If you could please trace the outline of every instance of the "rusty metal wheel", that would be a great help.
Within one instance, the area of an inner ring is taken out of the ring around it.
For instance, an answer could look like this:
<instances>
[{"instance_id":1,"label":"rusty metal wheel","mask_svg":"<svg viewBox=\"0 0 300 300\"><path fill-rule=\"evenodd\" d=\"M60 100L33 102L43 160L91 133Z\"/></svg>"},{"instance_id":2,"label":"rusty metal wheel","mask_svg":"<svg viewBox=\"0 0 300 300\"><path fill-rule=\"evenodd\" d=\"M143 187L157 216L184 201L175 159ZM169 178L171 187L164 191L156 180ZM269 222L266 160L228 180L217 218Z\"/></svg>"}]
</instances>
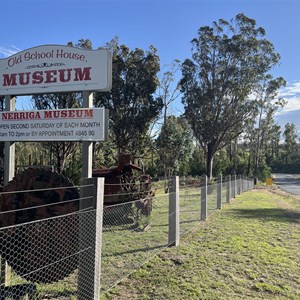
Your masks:
<instances>
[{"instance_id":1,"label":"rusty metal wheel","mask_svg":"<svg viewBox=\"0 0 300 300\"><path fill-rule=\"evenodd\" d=\"M77 190L69 179L57 173L46 169L36 168L29 168L14 177L4 189L4 192L13 192L0 195L0 254L8 263L18 275L30 281L41 283L48 283L60 280L72 273L77 267L78 258L76 254L78 251L78 232L79 220L77 212L79 207L78 201L74 199L79 199L79 194Z\"/></svg>"}]
</instances>

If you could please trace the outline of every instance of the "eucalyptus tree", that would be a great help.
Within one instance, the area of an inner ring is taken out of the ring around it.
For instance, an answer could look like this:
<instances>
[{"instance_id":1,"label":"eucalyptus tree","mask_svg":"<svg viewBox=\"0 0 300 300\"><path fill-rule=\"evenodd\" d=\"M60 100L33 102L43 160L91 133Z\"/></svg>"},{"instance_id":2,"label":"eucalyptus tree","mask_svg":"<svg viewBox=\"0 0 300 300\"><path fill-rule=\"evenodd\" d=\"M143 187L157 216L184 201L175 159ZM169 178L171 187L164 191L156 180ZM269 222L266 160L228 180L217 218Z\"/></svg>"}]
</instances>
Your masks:
<instances>
[{"instance_id":1,"label":"eucalyptus tree","mask_svg":"<svg viewBox=\"0 0 300 300\"><path fill-rule=\"evenodd\" d=\"M253 90L254 102L254 108L251 120L248 124L246 131L251 142L250 144L254 160L254 175L257 176L260 165L266 157L266 151L268 144L272 143L275 123L274 120L274 115L277 110L282 107L287 103L284 99L279 97L279 91L282 86L285 86L286 82L282 77L280 77L273 79L271 75L266 75Z\"/></svg>"},{"instance_id":2,"label":"eucalyptus tree","mask_svg":"<svg viewBox=\"0 0 300 300\"><path fill-rule=\"evenodd\" d=\"M249 119L253 110L254 104L250 96L254 88L258 83L280 59L279 54L275 52L273 44L265 38L265 29L256 26L256 21L242 14L238 14L235 18L228 21L221 19L213 23L212 27L208 26L200 27L196 36L192 41L192 57L184 61L182 68L181 90L183 94L182 100L185 110L185 115L191 125L195 137L206 153L207 161L206 171L208 176L212 175L213 160L215 153L242 133L245 121Z\"/></svg>"},{"instance_id":3,"label":"eucalyptus tree","mask_svg":"<svg viewBox=\"0 0 300 300\"><path fill-rule=\"evenodd\" d=\"M164 70L159 78L158 93L157 91L158 97L162 98L163 104L163 108L162 112L163 118L163 124L166 124L168 114L170 113L170 109L172 105L180 96L180 87L178 83L177 81L176 83L176 76L180 70L180 62L179 60L175 60L169 65L165 66L166 69Z\"/></svg>"},{"instance_id":4,"label":"eucalyptus tree","mask_svg":"<svg viewBox=\"0 0 300 300\"><path fill-rule=\"evenodd\" d=\"M71 108L76 108L81 107L81 103L82 99L81 93L58 93L54 94L38 94L33 96L32 100L36 109L41 110ZM61 142L54 141L49 142L43 142L42 145L45 150L49 153L49 164L52 164L59 173L63 173L65 171L66 163L69 157L75 153L79 148L77 142L71 142L59 141Z\"/></svg>"},{"instance_id":5,"label":"eucalyptus tree","mask_svg":"<svg viewBox=\"0 0 300 300\"><path fill-rule=\"evenodd\" d=\"M281 126L276 124L274 124L269 132L269 141L267 145L266 146L266 161L268 165L272 166L277 165L280 160L280 155L279 148L280 150L281 132Z\"/></svg>"},{"instance_id":6,"label":"eucalyptus tree","mask_svg":"<svg viewBox=\"0 0 300 300\"><path fill-rule=\"evenodd\" d=\"M163 170L165 176L170 176L178 173L180 168L183 168L183 166L188 164L193 152L193 137L192 132L190 127L184 118L172 115L167 117L166 122L164 123L159 136L156 141L157 152L158 152L160 159L160 166Z\"/></svg>"},{"instance_id":7,"label":"eucalyptus tree","mask_svg":"<svg viewBox=\"0 0 300 300\"><path fill-rule=\"evenodd\" d=\"M69 93L63 93L41 94L34 95L32 98L33 103L36 109L46 110L49 109L77 108L82 107L82 93L71 92ZM49 153L50 157L49 159L49 163L54 165L57 171L61 173L65 172L66 163L69 157L75 153L79 148L77 142L68 142L62 141L58 142L52 141L50 142L43 142L42 145ZM67 45L71 47L76 47L84 49L91 50L93 45L89 39L81 39L74 45L71 41Z\"/></svg>"},{"instance_id":8,"label":"eucalyptus tree","mask_svg":"<svg viewBox=\"0 0 300 300\"><path fill-rule=\"evenodd\" d=\"M111 50L113 57L112 82L113 82L111 91L107 92L96 93L94 99L95 107L103 106L109 110L110 125L113 141L116 145L119 152L130 152L138 156L144 155L147 151L150 139L150 124L157 118L161 112L163 105L162 98L153 97L159 83L157 75L160 69L160 64L156 49L151 45L147 51L139 48L131 50L125 44L119 45L118 38L114 38L107 46Z\"/></svg>"},{"instance_id":9,"label":"eucalyptus tree","mask_svg":"<svg viewBox=\"0 0 300 300\"><path fill-rule=\"evenodd\" d=\"M160 74L159 79L159 85L157 91L157 95L162 99L163 103L163 107L161 115L158 119L158 125L161 121L160 128L160 132L157 141L159 141L159 147L158 151L160 159L159 165L163 168L165 178L171 170L175 169L173 168L169 169L168 165L166 149L170 150L169 149L169 138L168 133L165 133L164 130L168 130L170 121L174 121L174 119L169 117L170 113L174 113L175 112L170 112L171 108L175 101L179 98L180 94L180 88L176 77L180 70L180 60L175 60L169 65L164 66Z\"/></svg>"},{"instance_id":10,"label":"eucalyptus tree","mask_svg":"<svg viewBox=\"0 0 300 300\"><path fill-rule=\"evenodd\" d=\"M283 134L285 139L285 146L284 144L285 152L285 162L286 164L290 164L298 157L299 157L298 153L297 134L296 129L296 125L293 123L287 123L285 126Z\"/></svg>"}]
</instances>

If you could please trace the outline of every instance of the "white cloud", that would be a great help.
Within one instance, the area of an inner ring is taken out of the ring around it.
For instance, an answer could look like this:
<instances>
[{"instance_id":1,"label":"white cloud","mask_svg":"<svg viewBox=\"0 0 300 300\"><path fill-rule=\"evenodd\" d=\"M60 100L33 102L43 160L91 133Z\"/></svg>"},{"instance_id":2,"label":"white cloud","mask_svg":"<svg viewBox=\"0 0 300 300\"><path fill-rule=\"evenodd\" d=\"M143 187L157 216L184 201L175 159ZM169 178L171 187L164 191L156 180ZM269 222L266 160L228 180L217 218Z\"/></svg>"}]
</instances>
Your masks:
<instances>
[{"instance_id":1,"label":"white cloud","mask_svg":"<svg viewBox=\"0 0 300 300\"><path fill-rule=\"evenodd\" d=\"M4 57L7 57L12 55L16 53L21 51L22 50L17 47L13 45L9 46L0 46L0 55Z\"/></svg>"},{"instance_id":2,"label":"white cloud","mask_svg":"<svg viewBox=\"0 0 300 300\"><path fill-rule=\"evenodd\" d=\"M293 111L300 110L300 82L295 82L293 83L288 85L280 91L280 95L279 96L283 98L287 101L287 104L281 109L276 113L276 115L280 115L287 114Z\"/></svg>"},{"instance_id":3,"label":"white cloud","mask_svg":"<svg viewBox=\"0 0 300 300\"><path fill-rule=\"evenodd\" d=\"M300 82L295 82L282 89L281 93L280 91L280 96L283 97L291 97L300 94Z\"/></svg>"},{"instance_id":4,"label":"white cloud","mask_svg":"<svg viewBox=\"0 0 300 300\"><path fill-rule=\"evenodd\" d=\"M277 116L278 115L286 114L293 111L300 110L300 95L293 97L285 97L286 101L287 99L287 104L280 110L277 112Z\"/></svg>"}]
</instances>

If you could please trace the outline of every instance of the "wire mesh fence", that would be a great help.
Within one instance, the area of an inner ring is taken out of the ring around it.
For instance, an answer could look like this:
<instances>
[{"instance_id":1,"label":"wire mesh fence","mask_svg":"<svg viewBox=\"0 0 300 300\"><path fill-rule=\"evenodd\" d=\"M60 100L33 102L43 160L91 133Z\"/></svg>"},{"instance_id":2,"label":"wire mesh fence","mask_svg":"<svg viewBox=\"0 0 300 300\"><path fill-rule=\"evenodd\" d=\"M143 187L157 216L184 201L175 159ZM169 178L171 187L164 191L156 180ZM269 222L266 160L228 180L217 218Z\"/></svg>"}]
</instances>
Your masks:
<instances>
[{"instance_id":1,"label":"wire mesh fence","mask_svg":"<svg viewBox=\"0 0 300 300\"><path fill-rule=\"evenodd\" d=\"M103 290L107 290L138 268L168 245L168 194L162 194L150 199L143 199L130 202L125 204L109 206L104 208L104 218L102 242L102 266L101 285Z\"/></svg>"},{"instance_id":2,"label":"wire mesh fence","mask_svg":"<svg viewBox=\"0 0 300 300\"><path fill-rule=\"evenodd\" d=\"M59 197L63 191L71 187L61 187L57 189L38 189L25 191L1 192L0 197L1 206L0 217L0 239L1 273L0 300L23 299L92 299L90 282L91 274L85 272L85 268L79 269L80 265L90 266L95 261L96 252L93 234L96 222L96 209L92 207L88 209L79 210L79 201L93 202L89 198L82 198L68 199ZM42 204L37 199L47 199L52 203ZM80 280L80 289L78 284Z\"/></svg>"},{"instance_id":3,"label":"wire mesh fence","mask_svg":"<svg viewBox=\"0 0 300 300\"><path fill-rule=\"evenodd\" d=\"M200 202L201 196L201 189L205 184L205 180L204 175L200 177L186 178L185 177L181 178L179 191L180 191L180 201L179 205L180 209L180 235L182 236L188 232L199 222L200 218L200 212L201 206Z\"/></svg>"},{"instance_id":4,"label":"wire mesh fence","mask_svg":"<svg viewBox=\"0 0 300 300\"><path fill-rule=\"evenodd\" d=\"M230 197L252 188L253 180L239 177L218 178L213 182L207 182L206 176L196 178L183 178L179 181L169 178L155 184L146 191L141 188L126 187L127 191L121 187L113 187L114 194L104 196L104 205L96 205L99 192L99 187L95 188L95 183L70 188L78 190L78 196L73 199L59 198L59 195L65 195L62 188L50 190L39 189L19 192L13 191L0 193L0 249L2 273L0 287L0 300L13 299L76 299L81 300L98 299L95 295L99 295L101 282L101 293L105 293L122 280L168 246L177 244L176 235L182 236L191 230L199 221L203 220L228 201L228 188ZM28 201L37 198L42 199L51 198L51 203L42 204L37 201ZM3 280L4 266L7 270L10 265L11 271L6 270L5 281ZM100 189L104 192L106 186L102 185ZM178 202L178 207L173 205L173 201ZM113 201L107 197L115 197Z\"/></svg>"},{"instance_id":5,"label":"wire mesh fence","mask_svg":"<svg viewBox=\"0 0 300 300\"><path fill-rule=\"evenodd\" d=\"M107 291L116 284L123 278L127 276L169 245L170 245L169 230L170 219L173 214L170 210L170 198L175 195L173 181L168 179L159 182L151 190L145 198L114 205L104 207L103 215L104 221L103 225L101 286L103 291Z\"/></svg>"}]
</instances>

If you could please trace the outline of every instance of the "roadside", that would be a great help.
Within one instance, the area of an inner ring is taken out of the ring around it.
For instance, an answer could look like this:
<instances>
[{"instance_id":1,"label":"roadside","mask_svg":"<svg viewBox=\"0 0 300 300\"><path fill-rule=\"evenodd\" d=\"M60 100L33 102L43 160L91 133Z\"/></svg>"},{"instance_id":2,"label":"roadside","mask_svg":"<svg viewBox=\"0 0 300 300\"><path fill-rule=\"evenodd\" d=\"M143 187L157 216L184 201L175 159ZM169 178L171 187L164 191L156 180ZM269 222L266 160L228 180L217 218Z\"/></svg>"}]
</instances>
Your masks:
<instances>
[{"instance_id":1,"label":"roadside","mask_svg":"<svg viewBox=\"0 0 300 300\"><path fill-rule=\"evenodd\" d=\"M300 174L289 174L277 173L273 173L272 176L275 183L282 189L288 192L289 193L300 196Z\"/></svg>"},{"instance_id":2,"label":"roadside","mask_svg":"<svg viewBox=\"0 0 300 300\"><path fill-rule=\"evenodd\" d=\"M177 248L168 248L114 288L109 295L103 296L102 299L115 299L119 300L128 299L148 300L179 299L213 299L300 299L300 260L299 256L300 226L300 197L290 195L278 189L255 189L239 196L228 205L211 216L205 223L201 223L190 233L182 238L180 244Z\"/></svg>"}]
</instances>

